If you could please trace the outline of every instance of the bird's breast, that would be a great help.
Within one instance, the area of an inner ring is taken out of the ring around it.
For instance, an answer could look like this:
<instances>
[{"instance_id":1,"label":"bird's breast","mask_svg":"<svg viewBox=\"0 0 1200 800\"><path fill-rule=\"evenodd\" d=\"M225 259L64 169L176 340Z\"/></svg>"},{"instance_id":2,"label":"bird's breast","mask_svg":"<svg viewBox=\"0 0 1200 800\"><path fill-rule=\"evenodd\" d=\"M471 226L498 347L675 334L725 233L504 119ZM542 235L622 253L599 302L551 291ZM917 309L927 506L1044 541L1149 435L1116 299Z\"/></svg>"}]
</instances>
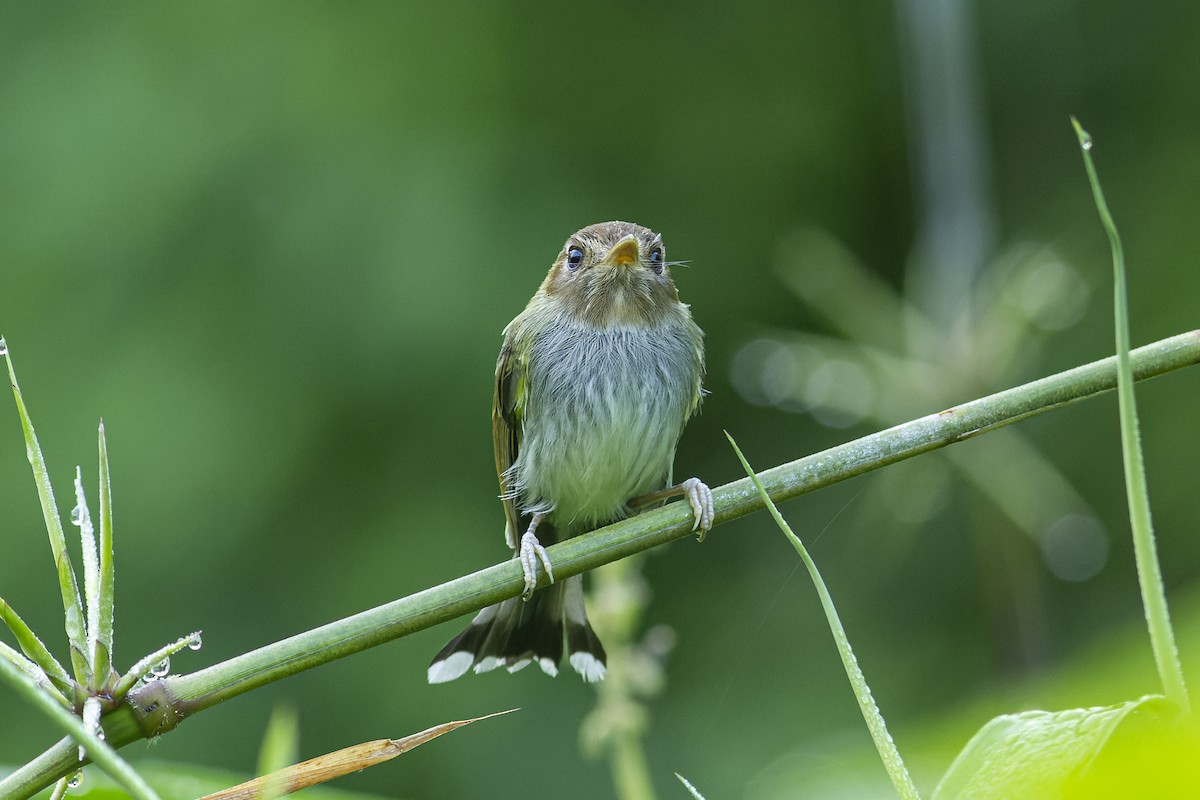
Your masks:
<instances>
[{"instance_id":1,"label":"bird's breast","mask_svg":"<svg viewBox=\"0 0 1200 800\"><path fill-rule=\"evenodd\" d=\"M513 470L520 506L526 510L552 510L553 519L559 527L591 527L623 515L626 501L668 484L677 440L696 399L701 365L686 327L592 329L581 326L551 324L536 337L527 359L527 394L520 451Z\"/></svg>"}]
</instances>

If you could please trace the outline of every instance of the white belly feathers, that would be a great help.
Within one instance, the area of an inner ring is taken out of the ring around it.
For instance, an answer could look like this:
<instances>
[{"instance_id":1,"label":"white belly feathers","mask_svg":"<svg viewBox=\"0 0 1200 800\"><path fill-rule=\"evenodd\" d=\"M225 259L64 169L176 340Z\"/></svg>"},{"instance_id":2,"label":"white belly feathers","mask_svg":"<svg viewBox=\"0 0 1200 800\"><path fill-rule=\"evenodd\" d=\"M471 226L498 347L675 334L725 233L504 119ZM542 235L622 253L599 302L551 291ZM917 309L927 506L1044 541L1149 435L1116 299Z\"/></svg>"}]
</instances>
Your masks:
<instances>
[{"instance_id":1,"label":"white belly feathers","mask_svg":"<svg viewBox=\"0 0 1200 800\"><path fill-rule=\"evenodd\" d=\"M528 363L538 365L527 374L523 436L518 457L510 469L511 487L521 511L549 513L552 521L561 528L589 528L624 515L627 500L665 487L670 482L675 446L698 393L698 384L687 380L698 371L680 367L699 360L680 336L648 329L597 329L570 324L569 336L540 336Z\"/></svg>"}]
</instances>

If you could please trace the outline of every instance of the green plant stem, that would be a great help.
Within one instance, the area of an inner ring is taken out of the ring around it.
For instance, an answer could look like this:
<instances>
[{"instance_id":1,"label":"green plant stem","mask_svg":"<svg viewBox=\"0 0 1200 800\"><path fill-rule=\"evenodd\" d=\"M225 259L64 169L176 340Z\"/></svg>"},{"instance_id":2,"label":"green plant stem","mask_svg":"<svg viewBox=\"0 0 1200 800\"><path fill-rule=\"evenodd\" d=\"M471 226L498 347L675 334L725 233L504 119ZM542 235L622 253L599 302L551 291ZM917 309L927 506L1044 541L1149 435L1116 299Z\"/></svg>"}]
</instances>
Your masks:
<instances>
[{"instance_id":1,"label":"green plant stem","mask_svg":"<svg viewBox=\"0 0 1200 800\"><path fill-rule=\"evenodd\" d=\"M171 729L183 718L263 685L448 620L519 594L524 586L518 561L508 561L241 655L191 674L155 681L131 692L128 703L105 716L103 721L108 741L117 747ZM782 502L899 461L967 439L987 431L1112 390L1116 385L1116 358L1111 357L908 422L762 472L758 477L774 502ZM692 516L686 503L673 503L547 548L558 580L692 534ZM1142 380L1200 362L1199 330L1171 337L1133 351L1131 361L1135 378ZM75 766L69 744L59 743L0 782L0 797L20 797L43 788ZM751 479L745 478L715 489L716 524L722 524L765 507Z\"/></svg>"},{"instance_id":2,"label":"green plant stem","mask_svg":"<svg viewBox=\"0 0 1200 800\"><path fill-rule=\"evenodd\" d=\"M1190 703L1171 623L1162 576L1157 556L1138 421L1131 363L1125 260L1120 237L1106 202L1091 155L1092 139L1076 119L1072 118L1097 209L1110 243L1114 272L1115 339L1117 352L1118 398L1126 489L1139 583L1153 651L1164 694L1186 713L1190 713Z\"/></svg>"},{"instance_id":3,"label":"green plant stem","mask_svg":"<svg viewBox=\"0 0 1200 800\"><path fill-rule=\"evenodd\" d=\"M13 665L4 660L0 660L0 677L62 728L70 732L71 736L64 740L69 751L69 768L62 775L48 781L47 785L79 768L78 754L80 744L86 745L88 756L137 800L158 800L158 796L140 776L118 755L110 744L93 734L80 718L56 702L50 694L39 689ZM8 798L16 795L8 793L4 787L0 785L0 797Z\"/></svg>"},{"instance_id":4,"label":"green plant stem","mask_svg":"<svg viewBox=\"0 0 1200 800\"><path fill-rule=\"evenodd\" d=\"M616 734L611 759L616 796L624 800L654 800L655 796L649 776L650 772L639 736L626 731Z\"/></svg>"}]
</instances>

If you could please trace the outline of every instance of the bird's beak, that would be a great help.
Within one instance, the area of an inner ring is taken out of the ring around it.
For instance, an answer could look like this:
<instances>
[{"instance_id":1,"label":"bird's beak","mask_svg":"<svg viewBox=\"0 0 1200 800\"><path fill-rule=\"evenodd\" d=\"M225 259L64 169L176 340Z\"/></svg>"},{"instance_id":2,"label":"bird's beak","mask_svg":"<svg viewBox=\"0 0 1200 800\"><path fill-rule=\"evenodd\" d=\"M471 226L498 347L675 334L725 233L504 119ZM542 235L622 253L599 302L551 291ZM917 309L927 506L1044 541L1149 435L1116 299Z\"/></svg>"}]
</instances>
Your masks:
<instances>
[{"instance_id":1,"label":"bird's beak","mask_svg":"<svg viewBox=\"0 0 1200 800\"><path fill-rule=\"evenodd\" d=\"M640 246L636 235L630 234L620 240L609 252L604 260L607 265L618 267L636 266L640 260Z\"/></svg>"}]
</instances>

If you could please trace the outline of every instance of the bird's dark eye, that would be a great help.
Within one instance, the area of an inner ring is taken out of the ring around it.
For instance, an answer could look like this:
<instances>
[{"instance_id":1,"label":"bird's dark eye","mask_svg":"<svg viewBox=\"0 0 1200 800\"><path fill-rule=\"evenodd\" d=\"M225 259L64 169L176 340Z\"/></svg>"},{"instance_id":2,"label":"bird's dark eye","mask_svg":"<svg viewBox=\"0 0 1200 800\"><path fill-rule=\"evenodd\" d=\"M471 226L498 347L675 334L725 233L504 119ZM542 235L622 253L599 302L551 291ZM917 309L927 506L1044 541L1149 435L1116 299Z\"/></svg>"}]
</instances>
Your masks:
<instances>
[{"instance_id":1,"label":"bird's dark eye","mask_svg":"<svg viewBox=\"0 0 1200 800\"><path fill-rule=\"evenodd\" d=\"M662 249L659 247L655 247L650 252L649 257L651 266L655 273L661 274L664 266L664 255Z\"/></svg>"},{"instance_id":2,"label":"bird's dark eye","mask_svg":"<svg viewBox=\"0 0 1200 800\"><path fill-rule=\"evenodd\" d=\"M573 270L577 269L582 265L584 254L581 248L577 247L572 247L568 250L567 259L567 263L568 269Z\"/></svg>"}]
</instances>

